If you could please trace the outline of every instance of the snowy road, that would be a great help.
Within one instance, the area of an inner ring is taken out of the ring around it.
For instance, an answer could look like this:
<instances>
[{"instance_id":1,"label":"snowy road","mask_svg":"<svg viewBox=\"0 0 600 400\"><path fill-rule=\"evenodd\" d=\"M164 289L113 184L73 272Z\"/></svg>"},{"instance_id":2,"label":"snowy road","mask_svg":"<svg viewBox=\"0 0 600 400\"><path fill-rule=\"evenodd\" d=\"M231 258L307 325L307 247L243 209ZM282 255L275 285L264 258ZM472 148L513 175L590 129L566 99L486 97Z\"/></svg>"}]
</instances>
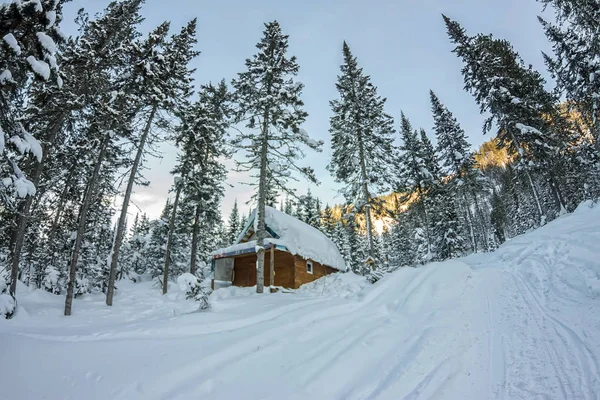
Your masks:
<instances>
[{"instance_id":1,"label":"snowy road","mask_svg":"<svg viewBox=\"0 0 600 400\"><path fill-rule=\"evenodd\" d=\"M582 209L534 232L512 240L495 253L477 255L420 268L402 270L361 291L350 290L361 282L351 276L331 279L294 294L254 295L215 299L213 312L193 313L194 304L180 300L180 292L163 297L147 283L123 286L112 310L102 306L102 299L93 297L75 302L74 317L59 317L63 299L36 291L22 297L25 309L16 320L0 322L0 386L7 399L348 399L596 399L600 397L600 207Z\"/></svg>"}]
</instances>

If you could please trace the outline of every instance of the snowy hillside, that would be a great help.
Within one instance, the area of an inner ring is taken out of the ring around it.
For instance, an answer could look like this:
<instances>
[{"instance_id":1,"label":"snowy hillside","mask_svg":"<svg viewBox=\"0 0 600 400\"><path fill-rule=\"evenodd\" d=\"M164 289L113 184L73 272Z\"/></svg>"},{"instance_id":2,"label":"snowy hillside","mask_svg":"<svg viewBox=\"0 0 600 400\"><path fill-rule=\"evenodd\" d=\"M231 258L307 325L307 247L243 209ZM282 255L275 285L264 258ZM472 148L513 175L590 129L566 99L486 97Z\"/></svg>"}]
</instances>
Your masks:
<instances>
[{"instance_id":1,"label":"snowy hillside","mask_svg":"<svg viewBox=\"0 0 600 400\"><path fill-rule=\"evenodd\" d=\"M39 291L22 294L19 314L12 320L0 320L1 394L6 399L346 399L596 399L600 391L600 207L581 206L575 213L564 216L538 230L509 241L496 252L396 272L372 286L353 274L335 275L316 282L296 292L258 295L243 289L222 289L212 294L213 310L201 314L193 311L198 305L185 301L175 286L165 298L149 283L130 284L118 293L113 308L104 307L102 297L87 296L77 301L73 317L62 317L63 298Z\"/></svg>"}]
</instances>

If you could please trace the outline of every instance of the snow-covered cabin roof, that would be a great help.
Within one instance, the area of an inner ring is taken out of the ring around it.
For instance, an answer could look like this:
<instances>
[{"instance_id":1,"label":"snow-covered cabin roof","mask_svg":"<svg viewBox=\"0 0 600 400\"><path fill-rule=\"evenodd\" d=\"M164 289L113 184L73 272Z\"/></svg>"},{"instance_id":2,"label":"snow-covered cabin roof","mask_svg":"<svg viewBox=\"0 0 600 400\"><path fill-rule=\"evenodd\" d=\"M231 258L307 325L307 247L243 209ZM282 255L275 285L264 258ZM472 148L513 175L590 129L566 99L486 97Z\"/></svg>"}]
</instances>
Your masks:
<instances>
[{"instance_id":1,"label":"snow-covered cabin roof","mask_svg":"<svg viewBox=\"0 0 600 400\"><path fill-rule=\"evenodd\" d=\"M267 206L265 210L265 222L267 233L272 237L265 239L265 244L274 245L278 248L299 256L342 271L346 270L345 262L334 242L319 230L283 212ZM226 248L216 250L212 254L216 256L234 253L241 254L253 252L257 242L251 239L255 231L256 209L252 213L246 225L238 237L235 244Z\"/></svg>"}]
</instances>

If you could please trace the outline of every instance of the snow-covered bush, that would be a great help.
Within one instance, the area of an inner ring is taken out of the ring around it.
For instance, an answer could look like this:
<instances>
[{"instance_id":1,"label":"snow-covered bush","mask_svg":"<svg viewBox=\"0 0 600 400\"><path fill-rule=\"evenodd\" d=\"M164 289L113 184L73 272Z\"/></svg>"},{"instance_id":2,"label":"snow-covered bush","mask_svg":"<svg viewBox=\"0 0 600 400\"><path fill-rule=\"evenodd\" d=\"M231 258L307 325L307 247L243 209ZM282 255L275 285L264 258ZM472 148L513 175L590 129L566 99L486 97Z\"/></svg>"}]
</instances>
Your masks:
<instances>
[{"instance_id":1,"label":"snow-covered bush","mask_svg":"<svg viewBox=\"0 0 600 400\"><path fill-rule=\"evenodd\" d=\"M15 300L8 293L8 285L5 278L0 273L0 318L6 317L10 317L14 313L15 307Z\"/></svg>"},{"instance_id":2,"label":"snow-covered bush","mask_svg":"<svg viewBox=\"0 0 600 400\"><path fill-rule=\"evenodd\" d=\"M205 310L210 308L210 304L208 300L209 294L210 294L208 288L204 287L201 283L200 279L194 275L190 273L184 273L177 278L177 282L179 287L181 291L185 293L187 299L193 299L200 303L200 309Z\"/></svg>"},{"instance_id":3,"label":"snow-covered bush","mask_svg":"<svg viewBox=\"0 0 600 400\"><path fill-rule=\"evenodd\" d=\"M15 303L15 299L14 301L13 297L6 293L2 293L1 295L0 293L0 318L5 317L5 316L9 318L14 313L16 304Z\"/></svg>"},{"instance_id":4,"label":"snow-covered bush","mask_svg":"<svg viewBox=\"0 0 600 400\"><path fill-rule=\"evenodd\" d=\"M56 268L52 266L47 266L44 272L44 278L42 283L42 287L47 291L54 294L60 294L62 290L62 283L60 277L60 272Z\"/></svg>"},{"instance_id":5,"label":"snow-covered bush","mask_svg":"<svg viewBox=\"0 0 600 400\"><path fill-rule=\"evenodd\" d=\"M78 274L76 278L76 282L75 287L74 296L77 297L91 292L90 282L88 278L81 274Z\"/></svg>"}]
</instances>

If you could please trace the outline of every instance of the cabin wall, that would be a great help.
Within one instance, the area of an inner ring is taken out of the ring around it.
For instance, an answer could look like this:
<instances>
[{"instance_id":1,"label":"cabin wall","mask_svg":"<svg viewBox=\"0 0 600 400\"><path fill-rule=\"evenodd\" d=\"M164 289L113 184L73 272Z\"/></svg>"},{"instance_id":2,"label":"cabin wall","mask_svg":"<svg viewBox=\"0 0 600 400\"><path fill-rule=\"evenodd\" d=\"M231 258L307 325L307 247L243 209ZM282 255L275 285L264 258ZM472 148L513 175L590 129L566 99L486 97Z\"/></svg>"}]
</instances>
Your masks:
<instances>
[{"instance_id":1,"label":"cabin wall","mask_svg":"<svg viewBox=\"0 0 600 400\"><path fill-rule=\"evenodd\" d=\"M256 253L242 256L235 257L234 266L234 276L233 285L238 286L247 287L256 285ZM275 281L275 286L290 288L294 287L294 257L290 253L276 250L274 259ZM270 257L270 250L265 251L265 260L264 269L265 273L264 282L265 286L269 285Z\"/></svg>"},{"instance_id":2,"label":"cabin wall","mask_svg":"<svg viewBox=\"0 0 600 400\"><path fill-rule=\"evenodd\" d=\"M294 269L295 273L294 280L294 284L293 288L299 288L303 284L311 282L324 276L330 274L334 273L339 271L332 268L311 260L313 264L313 273L308 273L306 268L307 266L307 260L299 256L294 256Z\"/></svg>"}]
</instances>

